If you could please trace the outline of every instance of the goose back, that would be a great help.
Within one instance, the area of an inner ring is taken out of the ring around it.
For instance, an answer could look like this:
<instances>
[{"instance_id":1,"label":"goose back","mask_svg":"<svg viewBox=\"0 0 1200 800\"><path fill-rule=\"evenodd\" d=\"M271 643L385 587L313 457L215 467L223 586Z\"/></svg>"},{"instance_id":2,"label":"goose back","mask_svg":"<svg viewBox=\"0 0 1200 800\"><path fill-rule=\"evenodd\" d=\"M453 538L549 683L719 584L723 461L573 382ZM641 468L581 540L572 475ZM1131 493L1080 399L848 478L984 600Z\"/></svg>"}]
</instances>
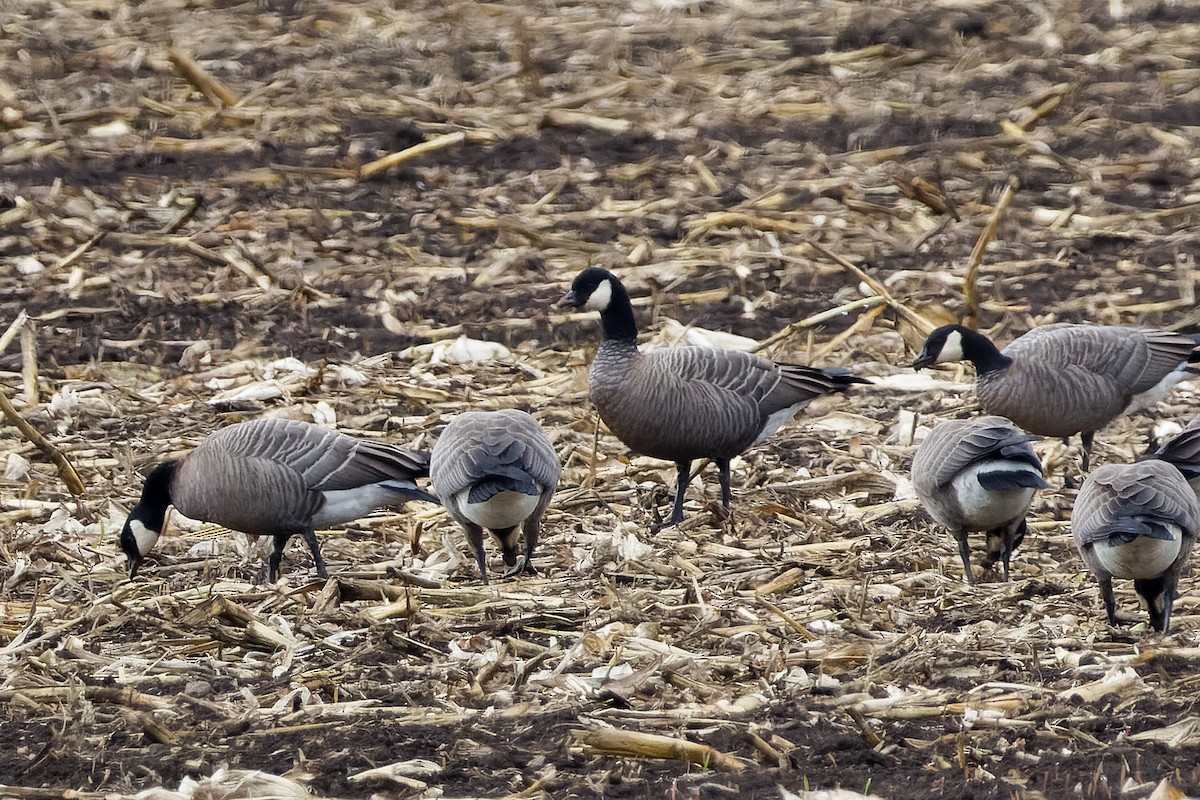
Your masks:
<instances>
[{"instance_id":1,"label":"goose back","mask_svg":"<svg viewBox=\"0 0 1200 800\"><path fill-rule=\"evenodd\" d=\"M208 437L178 465L171 483L171 502L186 516L213 522L235 530L262 535L292 534L310 527L326 503L326 492L339 493L388 481L407 483L428 473L428 457L382 443L362 440L313 424L294 420L264 419L224 427ZM356 518L364 513L358 506L323 522L330 524ZM388 493L381 489L378 497L386 501ZM367 510L384 503L367 503Z\"/></svg>"},{"instance_id":2,"label":"goose back","mask_svg":"<svg viewBox=\"0 0 1200 800\"><path fill-rule=\"evenodd\" d=\"M1176 555L1161 572L1178 572L1190 555L1200 523L1200 506L1194 492L1177 469L1164 461L1147 460L1130 464L1110 464L1099 467L1088 476L1075 501L1071 523L1073 539L1087 567L1100 578L1122 577L1143 579L1149 577L1144 567L1132 565L1123 574L1111 571L1115 561L1096 552L1097 548L1130 543L1135 537L1144 536L1151 540L1164 541L1167 534L1178 535ZM1161 546L1143 548L1149 557L1161 551Z\"/></svg>"},{"instance_id":3,"label":"goose back","mask_svg":"<svg viewBox=\"0 0 1200 800\"><path fill-rule=\"evenodd\" d=\"M1197 416L1177 435L1165 443L1153 453L1153 457L1171 464L1177 468L1200 498L1200 416Z\"/></svg>"},{"instance_id":4,"label":"goose back","mask_svg":"<svg viewBox=\"0 0 1200 800\"><path fill-rule=\"evenodd\" d=\"M499 492L506 491L529 495L537 501L518 518L502 525L485 527L511 527L531 515L540 516L550 501L561 473L561 464L548 437L534 418L526 412L509 409L496 411L475 411L459 414L450 421L435 444L431 455L430 472L434 490L459 524L470 524L457 498L469 503L482 503Z\"/></svg>"},{"instance_id":5,"label":"goose back","mask_svg":"<svg viewBox=\"0 0 1200 800\"><path fill-rule=\"evenodd\" d=\"M703 458L731 458L770 434L815 397L861 381L816 369L777 364L747 352L697 347L666 348L642 353L627 341L604 340L589 371L589 394L605 424L631 449L652 457L675 461Z\"/></svg>"},{"instance_id":6,"label":"goose back","mask_svg":"<svg viewBox=\"0 0 1200 800\"><path fill-rule=\"evenodd\" d=\"M1059 437L1097 430L1119 415L1137 394L1149 390L1187 359L1197 344L1187 335L1146 329L1062 323L1035 328L1012 342L1001 352L1013 362L1004 369L981 373L976 380L980 404L987 412L1007 417L1029 432Z\"/></svg>"},{"instance_id":7,"label":"goose back","mask_svg":"<svg viewBox=\"0 0 1200 800\"><path fill-rule=\"evenodd\" d=\"M1017 429L1008 419L998 416L986 416L967 420L951 420L938 424L924 440L913 459L912 474L914 485L922 502L935 520L952 530L985 530L1004 525L1027 514L1035 489L1045 487L1040 462L1030 443L1032 437Z\"/></svg>"}]
</instances>

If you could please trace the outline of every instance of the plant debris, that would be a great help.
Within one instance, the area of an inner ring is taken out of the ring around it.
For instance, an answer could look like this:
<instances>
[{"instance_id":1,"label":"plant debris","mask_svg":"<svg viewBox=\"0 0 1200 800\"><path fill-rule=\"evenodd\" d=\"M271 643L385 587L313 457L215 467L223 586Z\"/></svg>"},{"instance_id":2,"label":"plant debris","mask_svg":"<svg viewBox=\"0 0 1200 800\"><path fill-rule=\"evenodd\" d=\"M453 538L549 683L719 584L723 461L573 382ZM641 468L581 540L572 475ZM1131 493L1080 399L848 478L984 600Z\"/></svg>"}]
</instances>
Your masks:
<instances>
[{"instance_id":1,"label":"plant debris","mask_svg":"<svg viewBox=\"0 0 1200 800\"><path fill-rule=\"evenodd\" d=\"M1200 592L1185 575L1170 636L1148 632L1131 586L1116 587L1128 628L1111 629L1069 540L1070 489L1040 492L1010 581L964 585L954 546L921 512L906 474L916 441L936 420L975 413L969 369L914 374L908 365L928 329L968 315L999 342L1054 320L1200 328L1195 291L1200 240L1199 10L1186 3L971 0L956 3L722 2L461 3L12 0L0 12L0 391L28 429L0 422L0 796L25 798L176 797L575 797L1179 798L1200 796ZM116 535L148 469L232 421L278 414L425 449L455 412L508 406L532 411L549 433L566 467L529 577L482 587L460 532L440 509L414 504L320 534L332 578L315 582L307 550L293 544L286 581L267 585L262 555L244 536L176 516L137 581L126 581ZM575 274L590 264L614 269L631 290L648 347L687 342L743 346L780 360L846 367L876 383L821 403L734 462L734 517L721 521L715 487L692 482L685 524L665 528L673 466L631 454L598 423L586 400L586 369L599 337L596 315L553 308ZM1185 384L1151 410L1123 417L1097 435L1095 463L1131 460L1195 415L1200 387ZM1045 440L1036 445L1052 477L1079 452Z\"/></svg>"}]
</instances>

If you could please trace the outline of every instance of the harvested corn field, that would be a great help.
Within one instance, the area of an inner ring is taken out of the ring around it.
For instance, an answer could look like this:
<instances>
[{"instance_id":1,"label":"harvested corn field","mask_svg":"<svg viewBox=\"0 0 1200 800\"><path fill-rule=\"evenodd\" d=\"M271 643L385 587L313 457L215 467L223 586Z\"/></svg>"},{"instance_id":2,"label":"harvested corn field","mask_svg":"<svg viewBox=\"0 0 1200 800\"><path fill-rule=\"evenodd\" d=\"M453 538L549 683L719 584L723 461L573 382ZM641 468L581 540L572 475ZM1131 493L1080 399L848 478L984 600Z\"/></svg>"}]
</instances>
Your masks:
<instances>
[{"instance_id":1,"label":"harvested corn field","mask_svg":"<svg viewBox=\"0 0 1200 800\"><path fill-rule=\"evenodd\" d=\"M0 8L0 386L29 430L0 425L0 797L91 799L162 789L194 796L681 798L1022 798L1177 798L1200 795L1200 585L1185 575L1171 633L1155 635L1131 586L1117 583L1124 628L1110 628L1069 536L1078 446L1037 442L1053 488L1038 495L1008 583L994 571L966 586L953 541L920 510L907 477L915 432L975 411L970 368L915 373L909 367L928 327L969 316L1000 343L1054 320L1200 329L1195 300L1200 231L1200 8L1171 0L891 2L441 2L13 0ZM565 464L530 575L502 582L494 549L485 587L459 529L437 506L415 503L319 534L331 579L318 581L307 549L292 541L280 584L265 583L265 557L241 535L177 518L133 582L115 538L151 467L231 422L273 415L319 422L359 436L425 449L458 411L512 407L534 413ZM825 400L734 462L734 511L723 520L713 466L691 483L684 524L667 527L674 465L632 454L595 419L585 377L600 332L595 314L554 307L583 267L611 268L630 287L646 344L706 341L755 347L776 360L846 368L877 383ZM1197 412L1200 389L1185 385L1148 410L1123 417L1099 433L1093 463L1128 462Z\"/></svg>"}]
</instances>

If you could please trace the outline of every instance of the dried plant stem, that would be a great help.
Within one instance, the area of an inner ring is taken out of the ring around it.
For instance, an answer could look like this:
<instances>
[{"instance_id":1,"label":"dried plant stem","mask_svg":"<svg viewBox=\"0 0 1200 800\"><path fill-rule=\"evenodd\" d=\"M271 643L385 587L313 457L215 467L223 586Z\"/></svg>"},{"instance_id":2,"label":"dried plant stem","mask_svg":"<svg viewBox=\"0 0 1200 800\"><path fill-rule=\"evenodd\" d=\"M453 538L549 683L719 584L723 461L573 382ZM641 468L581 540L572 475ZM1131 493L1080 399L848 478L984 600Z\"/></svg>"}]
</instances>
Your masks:
<instances>
[{"instance_id":1,"label":"dried plant stem","mask_svg":"<svg viewBox=\"0 0 1200 800\"><path fill-rule=\"evenodd\" d=\"M70 253L58 261L54 266L55 271L72 266L107 235L107 231L103 230L78 246Z\"/></svg>"},{"instance_id":2,"label":"dried plant stem","mask_svg":"<svg viewBox=\"0 0 1200 800\"><path fill-rule=\"evenodd\" d=\"M162 232L168 235L177 233L182 228L193 218L203 203L204 199L203 195L198 193L191 198L187 205L176 217Z\"/></svg>"},{"instance_id":3,"label":"dried plant stem","mask_svg":"<svg viewBox=\"0 0 1200 800\"><path fill-rule=\"evenodd\" d=\"M481 668L472 681L470 688L473 695L482 699L486 692L486 685L505 664L509 654L509 646L507 642L501 642L500 650L495 659L491 661Z\"/></svg>"},{"instance_id":4,"label":"dried plant stem","mask_svg":"<svg viewBox=\"0 0 1200 800\"><path fill-rule=\"evenodd\" d=\"M817 637L789 615L783 610L760 595L757 598L758 602L765 606L770 611L777 616L793 631L808 641L815 641Z\"/></svg>"},{"instance_id":5,"label":"dried plant stem","mask_svg":"<svg viewBox=\"0 0 1200 800\"><path fill-rule=\"evenodd\" d=\"M841 256L834 253L815 241L810 240L808 244L820 254L840 265L863 283L873 292L879 296L903 318L914 327L926 335L934 330L937 326L920 314L895 298L881 282L866 273L860 268Z\"/></svg>"},{"instance_id":6,"label":"dried plant stem","mask_svg":"<svg viewBox=\"0 0 1200 800\"><path fill-rule=\"evenodd\" d=\"M360 180L368 180L392 167L406 162L423 155L461 143L467 138L464 131L456 131L420 143L401 151L395 152L364 165L360 168L358 176Z\"/></svg>"},{"instance_id":7,"label":"dried plant stem","mask_svg":"<svg viewBox=\"0 0 1200 800\"><path fill-rule=\"evenodd\" d=\"M557 108L549 110L543 120L544 124L555 126L579 126L586 127L610 134L621 134L632 128L632 122L624 119L615 119L562 108Z\"/></svg>"},{"instance_id":8,"label":"dried plant stem","mask_svg":"<svg viewBox=\"0 0 1200 800\"><path fill-rule=\"evenodd\" d=\"M81 694L93 702L109 703L131 707L153 710L172 708L172 704L155 696L142 693L129 688L86 685L28 687L20 689L0 690L0 702L10 702L18 695L36 702L67 702Z\"/></svg>"},{"instance_id":9,"label":"dried plant stem","mask_svg":"<svg viewBox=\"0 0 1200 800\"><path fill-rule=\"evenodd\" d=\"M979 301L976 289L976 277L987 246L993 239L1000 222L1011 203L1019 186L1019 180L1014 176L1010 176L989 220L972 250L964 282L963 291L966 308L964 324L972 328L977 327Z\"/></svg>"},{"instance_id":10,"label":"dried plant stem","mask_svg":"<svg viewBox=\"0 0 1200 800\"><path fill-rule=\"evenodd\" d=\"M747 735L757 751L773 766L783 766L785 757L779 750L760 736L751 730Z\"/></svg>"},{"instance_id":11,"label":"dried plant stem","mask_svg":"<svg viewBox=\"0 0 1200 800\"><path fill-rule=\"evenodd\" d=\"M211 76L195 61L191 57L172 47L168 52L168 57L175 69L195 88L206 96L213 105L219 107L223 106L230 107L237 105L239 98L231 89L219 80Z\"/></svg>"},{"instance_id":12,"label":"dried plant stem","mask_svg":"<svg viewBox=\"0 0 1200 800\"><path fill-rule=\"evenodd\" d=\"M45 453L57 466L59 476L72 494L77 495L83 494L85 490L83 483L65 455L22 417L13 406L4 392L0 391L0 410L9 421L32 443Z\"/></svg>"},{"instance_id":13,"label":"dried plant stem","mask_svg":"<svg viewBox=\"0 0 1200 800\"><path fill-rule=\"evenodd\" d=\"M595 753L615 756L682 760L709 768L718 767L740 772L745 769L745 764L735 757L706 745L662 735L612 729L596 730L575 730L570 733L587 749Z\"/></svg>"},{"instance_id":14,"label":"dried plant stem","mask_svg":"<svg viewBox=\"0 0 1200 800\"><path fill-rule=\"evenodd\" d=\"M885 305L878 305L859 317L851 326L837 335L818 350L812 360L818 361L841 346L852 337L866 335L873 326L874 322L883 312L886 307Z\"/></svg>"},{"instance_id":15,"label":"dried plant stem","mask_svg":"<svg viewBox=\"0 0 1200 800\"><path fill-rule=\"evenodd\" d=\"M37 349L37 337L36 326L28 323L21 331L22 371L22 377L24 400L27 407L34 407L39 401L37 385L38 376Z\"/></svg>"},{"instance_id":16,"label":"dried plant stem","mask_svg":"<svg viewBox=\"0 0 1200 800\"><path fill-rule=\"evenodd\" d=\"M99 800L108 795L102 792L90 792L66 788L48 788L11 786L5 785L3 789L3 798L15 798L19 800Z\"/></svg>"},{"instance_id":17,"label":"dried plant stem","mask_svg":"<svg viewBox=\"0 0 1200 800\"><path fill-rule=\"evenodd\" d=\"M864 738L870 746L874 747L880 744L883 740L879 736L870 726L861 711L853 707L848 707L846 711L859 729Z\"/></svg>"},{"instance_id":18,"label":"dried plant stem","mask_svg":"<svg viewBox=\"0 0 1200 800\"><path fill-rule=\"evenodd\" d=\"M2 353L16 338L27 321L28 317L26 310L22 309L5 331L0 337L0 353Z\"/></svg>"},{"instance_id":19,"label":"dried plant stem","mask_svg":"<svg viewBox=\"0 0 1200 800\"><path fill-rule=\"evenodd\" d=\"M752 352L760 352L789 337L798 331L815 326L830 319L855 311L866 308L870 308L886 304L887 300L881 295L872 295L831 308L790 324L773 334L758 345Z\"/></svg>"}]
</instances>

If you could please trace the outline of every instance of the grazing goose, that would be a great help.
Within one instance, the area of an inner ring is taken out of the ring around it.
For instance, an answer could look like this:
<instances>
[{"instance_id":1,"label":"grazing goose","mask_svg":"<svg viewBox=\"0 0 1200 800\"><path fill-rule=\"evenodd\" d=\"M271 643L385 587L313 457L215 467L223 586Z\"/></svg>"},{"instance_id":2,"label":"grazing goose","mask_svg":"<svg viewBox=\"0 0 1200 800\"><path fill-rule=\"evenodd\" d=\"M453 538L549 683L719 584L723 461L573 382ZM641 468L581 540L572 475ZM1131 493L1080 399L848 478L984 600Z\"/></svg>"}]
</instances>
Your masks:
<instances>
[{"instance_id":1,"label":"grazing goose","mask_svg":"<svg viewBox=\"0 0 1200 800\"><path fill-rule=\"evenodd\" d=\"M291 535L301 535L310 547L320 578L328 574L313 530L358 519L376 508L399 505L410 499L438 502L435 497L418 489L413 479L428 475L428 455L373 441L363 440L306 422L280 419L262 419L227 426L213 433L186 457L161 463L148 474L139 502L131 511L120 534L120 544L128 560L129 577L133 577L161 534L168 506L173 505L184 515L256 536L267 535L274 537L268 563L271 581L279 579L282 551Z\"/></svg>"},{"instance_id":2,"label":"grazing goose","mask_svg":"<svg viewBox=\"0 0 1200 800\"><path fill-rule=\"evenodd\" d=\"M643 353L637 347L637 326L626 287L611 273L598 267L581 271L559 305L585 308L600 312L603 338L589 372L589 395L605 424L632 450L651 457L675 462L677 470L676 496L669 525L683 520L683 502L693 459L711 458L718 466L723 508L728 511L731 503L730 460L754 444L767 438L817 396L846 390L851 384L870 382L837 371L778 364L744 351L682 346Z\"/></svg>"},{"instance_id":3,"label":"grazing goose","mask_svg":"<svg viewBox=\"0 0 1200 800\"><path fill-rule=\"evenodd\" d=\"M1190 555L1200 524L1200 503L1181 473L1167 462L1152 459L1129 464L1102 465L1088 476L1078 494L1072 513L1072 528L1074 540L1086 566L1098 581L1109 624L1118 624L1111 582L1113 578L1133 579L1135 590L1146 599L1152 627L1161 632L1168 630L1178 578Z\"/></svg>"},{"instance_id":4,"label":"grazing goose","mask_svg":"<svg viewBox=\"0 0 1200 800\"><path fill-rule=\"evenodd\" d=\"M997 415L966 420L951 420L937 425L921 444L912 462L912 478L919 497L932 517L951 532L957 542L967 582L974 583L969 556L968 531L987 531L988 559L987 566L999 560L1002 564L1004 579L1008 581L1011 554L1023 540L1026 530L1026 516L1036 489L1049 487L1042 477L1041 464L1030 443L1032 437L1018 430L1008 419Z\"/></svg>"},{"instance_id":5,"label":"grazing goose","mask_svg":"<svg viewBox=\"0 0 1200 800\"><path fill-rule=\"evenodd\" d=\"M1061 438L1067 443L1073 434L1082 433L1082 470L1087 472L1095 432L1121 414L1138 395L1152 390L1191 358L1198 344L1188 335L1150 329L1061 323L1036 328L1015 339L1001 352L986 336L959 325L942 326L930 334L912 367L917 369L939 363L970 360L977 371L977 396L984 413L1002 415L1030 433Z\"/></svg>"},{"instance_id":6,"label":"grazing goose","mask_svg":"<svg viewBox=\"0 0 1200 800\"><path fill-rule=\"evenodd\" d=\"M539 538L541 518L554 493L561 470L560 461L548 437L530 414L516 410L463 412L451 420L433 447L430 464L430 477L435 491L450 514L464 529L475 554L483 582L489 583L483 546L483 529L487 527L500 548L510 577L524 572L533 574L532 556ZM525 547L523 560L517 565L517 546L523 531Z\"/></svg>"},{"instance_id":7,"label":"grazing goose","mask_svg":"<svg viewBox=\"0 0 1200 800\"><path fill-rule=\"evenodd\" d=\"M1197 416L1177 435L1163 444L1151 457L1170 463L1178 469L1196 493L1200 501L1200 416Z\"/></svg>"}]
</instances>

